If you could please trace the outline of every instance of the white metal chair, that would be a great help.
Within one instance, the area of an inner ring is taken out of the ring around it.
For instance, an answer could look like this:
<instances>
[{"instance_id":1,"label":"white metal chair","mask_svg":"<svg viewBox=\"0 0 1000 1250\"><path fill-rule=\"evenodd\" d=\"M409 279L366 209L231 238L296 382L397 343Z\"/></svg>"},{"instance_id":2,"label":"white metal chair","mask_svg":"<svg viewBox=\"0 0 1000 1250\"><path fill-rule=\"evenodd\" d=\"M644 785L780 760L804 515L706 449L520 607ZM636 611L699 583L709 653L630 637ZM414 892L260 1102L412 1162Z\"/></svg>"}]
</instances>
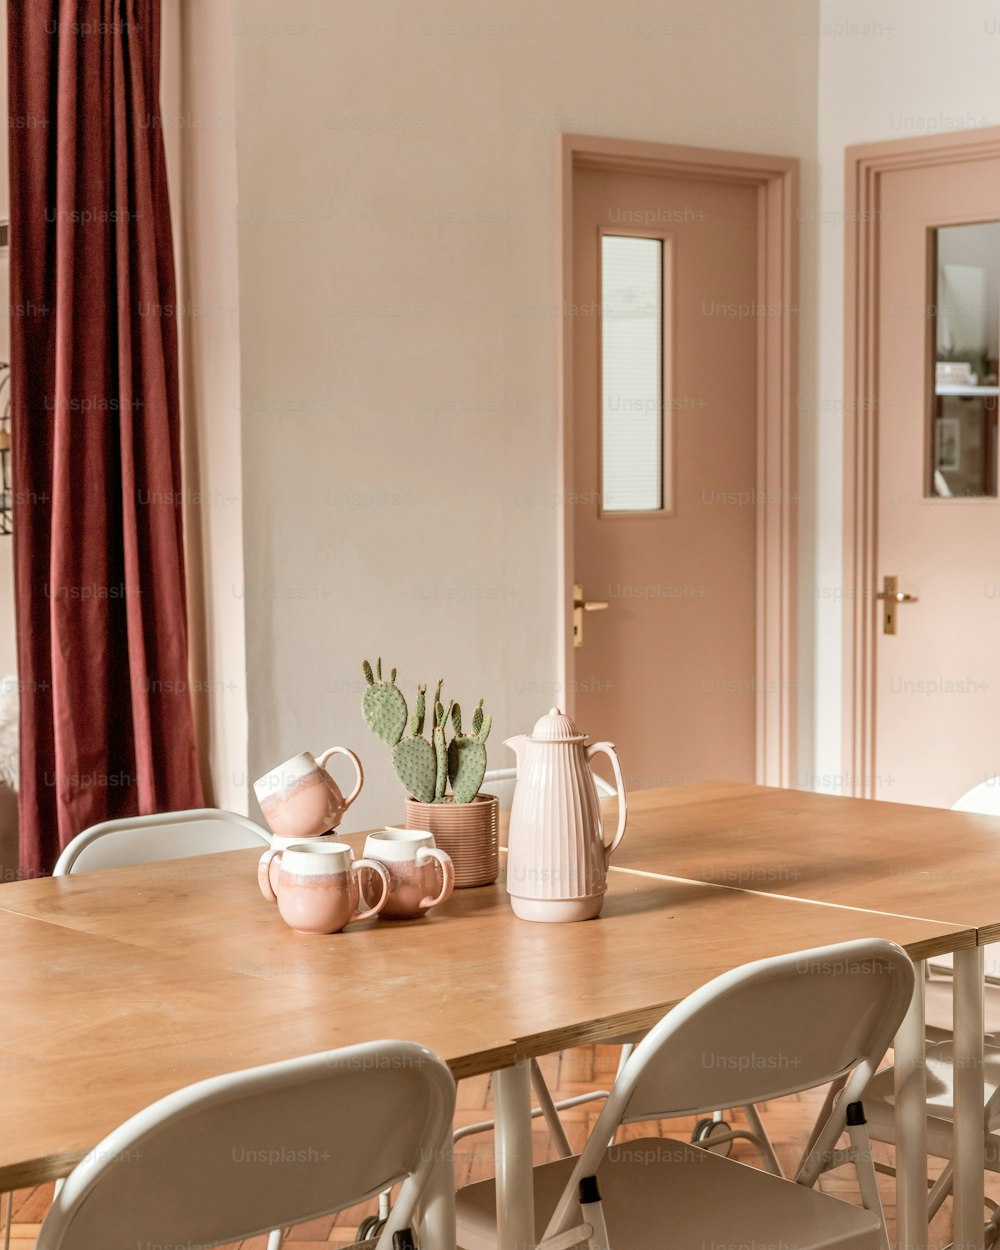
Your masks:
<instances>
[{"instance_id":1,"label":"white metal chair","mask_svg":"<svg viewBox=\"0 0 1000 1250\"><path fill-rule=\"evenodd\" d=\"M52 874L58 876L246 848L266 849L271 843L270 833L246 817L221 809L203 808L119 819L100 823L81 832L62 850Z\"/></svg>"},{"instance_id":2,"label":"white metal chair","mask_svg":"<svg viewBox=\"0 0 1000 1250\"><path fill-rule=\"evenodd\" d=\"M953 1189L952 1163L954 1103L954 1068L952 1042L940 1042L927 1047L926 1072L928 1091L927 1147L929 1156L949 1160L937 1181L930 1186L928 1197L928 1216L933 1219ZM994 1173L1000 1173L1000 1047L987 1045L984 1051L984 1169ZM864 1099L871 1139L895 1145L894 1085L892 1067L878 1073ZM996 1244L1000 1230L1000 1207L987 1197L986 1204L992 1215L985 1225L984 1244L988 1247ZM876 1163L877 1170L893 1175L895 1170L889 1165Z\"/></svg>"},{"instance_id":3,"label":"white metal chair","mask_svg":"<svg viewBox=\"0 0 1000 1250\"><path fill-rule=\"evenodd\" d=\"M597 1176L610 1245L631 1250L699 1250L707 1245L780 1245L788 1250L835 1246L842 1250L888 1250L888 1241L865 1128L862 1096L902 1020L913 991L914 973L909 957L896 945L872 938L749 963L715 979L670 1011L636 1048L620 1076L580 1157L539 1166L533 1170L535 1211L548 1239L581 1225L579 1183ZM793 1181L726 1159L689 1143L660 1137L613 1143L614 1134L623 1123L690 1115L722 1105L742 1106L803 1091L843 1078L845 1087L818 1124ZM492 1250L496 1243L494 1182L488 1181L460 1189L457 1200L458 1240L464 1250ZM857 1166L863 1208L812 1188L821 1172L848 1162ZM846 1129L850 1145L836 1148Z\"/></svg>"},{"instance_id":4,"label":"white metal chair","mask_svg":"<svg viewBox=\"0 0 1000 1250\"><path fill-rule=\"evenodd\" d=\"M995 814L1000 815L1000 777L993 777L973 787L962 795L952 806L952 810L983 814Z\"/></svg>"},{"instance_id":5,"label":"white metal chair","mask_svg":"<svg viewBox=\"0 0 1000 1250\"><path fill-rule=\"evenodd\" d=\"M271 840L268 832L244 816L222 809L203 808L118 819L99 823L81 832L61 852L53 871L53 876L70 875L135 864L155 862L215 852L269 846ZM12 1194L5 1194L4 1250L9 1250L12 1222ZM278 1250L281 1234L275 1231L268 1250ZM56 1194L60 1189L63 1181L56 1181Z\"/></svg>"},{"instance_id":6,"label":"white metal chair","mask_svg":"<svg viewBox=\"0 0 1000 1250\"><path fill-rule=\"evenodd\" d=\"M954 1086L952 992L950 957L942 957L930 964L924 984L925 1010L925 1032L930 1044L926 1053L928 1092L928 1154L950 1161L929 1190L928 1213L933 1219L952 1190L952 1150ZM1000 1047L986 1044L984 1074L984 1169L1000 1174ZM893 1073L890 1067L876 1077L866 1098L872 1139L895 1144L895 1126ZM992 778L970 789L953 804L953 810L1000 816L1000 778ZM984 989L985 1034L994 1043L1000 1033L1000 981L988 975ZM985 1244L994 1244L1000 1234L1000 1208L987 1198L991 1216L986 1225ZM888 1174L894 1174L894 1167L880 1163L875 1167Z\"/></svg>"},{"instance_id":7,"label":"white metal chair","mask_svg":"<svg viewBox=\"0 0 1000 1250\"><path fill-rule=\"evenodd\" d=\"M417 1203L430 1198L449 1207L454 1195L430 1190L435 1166L446 1150L455 1101L455 1085L446 1064L429 1050L409 1042L381 1041L307 1056L208 1079L180 1090L147 1107L109 1134L71 1173L44 1220L36 1250L135 1250L135 1246L214 1246L326 1215L368 1198L393 1185L401 1186L388 1222L376 1244L379 1250L415 1244L404 1232L413 1222Z\"/></svg>"},{"instance_id":8,"label":"white metal chair","mask_svg":"<svg viewBox=\"0 0 1000 1250\"><path fill-rule=\"evenodd\" d=\"M932 1042L948 1041L952 1035L953 1022L952 1017L951 956L940 956L928 966L928 975L925 981L925 1028L928 1039ZM971 788L952 805L952 810L989 815L1000 815L1000 777L994 777ZM995 975L987 975L984 997L985 1035L995 1041L1000 1037L1000 981ZM990 952L987 947L987 961Z\"/></svg>"}]
</instances>

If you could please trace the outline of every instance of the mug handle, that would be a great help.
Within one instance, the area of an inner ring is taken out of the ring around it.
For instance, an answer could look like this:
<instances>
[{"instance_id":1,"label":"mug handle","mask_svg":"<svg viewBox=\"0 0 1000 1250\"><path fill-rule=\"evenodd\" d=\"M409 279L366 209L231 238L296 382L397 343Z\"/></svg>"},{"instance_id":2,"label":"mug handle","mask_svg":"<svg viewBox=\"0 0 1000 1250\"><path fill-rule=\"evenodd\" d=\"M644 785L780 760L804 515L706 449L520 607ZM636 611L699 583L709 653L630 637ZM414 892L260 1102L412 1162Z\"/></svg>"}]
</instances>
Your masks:
<instances>
[{"instance_id":1,"label":"mug handle","mask_svg":"<svg viewBox=\"0 0 1000 1250\"><path fill-rule=\"evenodd\" d=\"M356 754L346 748L337 746L328 749L320 756L317 762L320 768L325 768L327 762L333 755L340 754L345 755L353 762L357 775L356 784L349 796L344 799L344 811L357 799L364 782L363 768Z\"/></svg>"},{"instance_id":2,"label":"mug handle","mask_svg":"<svg viewBox=\"0 0 1000 1250\"><path fill-rule=\"evenodd\" d=\"M454 889L455 877L454 865L450 856L439 848L421 847L417 851L416 860L417 864L422 866L432 860L437 860L442 880L441 889L436 898L428 895L420 901L419 905L422 910L427 910L444 902L450 897Z\"/></svg>"},{"instance_id":3,"label":"mug handle","mask_svg":"<svg viewBox=\"0 0 1000 1250\"><path fill-rule=\"evenodd\" d=\"M270 879L270 870L272 863L277 863L280 869L282 849L272 849L264 852L258 863L258 883L262 893L269 902L277 902L277 896Z\"/></svg>"},{"instance_id":4,"label":"mug handle","mask_svg":"<svg viewBox=\"0 0 1000 1250\"><path fill-rule=\"evenodd\" d=\"M380 876L382 883L382 891L377 903L364 911L356 911L349 923L362 920L368 919L381 911L387 901L390 887L390 880L388 872L382 864L374 860L361 858L353 860L352 871L357 877L358 869L365 868L373 870ZM359 900L363 897L359 888Z\"/></svg>"},{"instance_id":5,"label":"mug handle","mask_svg":"<svg viewBox=\"0 0 1000 1250\"><path fill-rule=\"evenodd\" d=\"M618 804L618 826L612 842L604 848L605 866L621 841L625 831L627 815L627 798L619 759L613 743L607 742L598 742L586 748L586 756L589 762L595 753L604 753L610 758L615 776Z\"/></svg>"}]
</instances>

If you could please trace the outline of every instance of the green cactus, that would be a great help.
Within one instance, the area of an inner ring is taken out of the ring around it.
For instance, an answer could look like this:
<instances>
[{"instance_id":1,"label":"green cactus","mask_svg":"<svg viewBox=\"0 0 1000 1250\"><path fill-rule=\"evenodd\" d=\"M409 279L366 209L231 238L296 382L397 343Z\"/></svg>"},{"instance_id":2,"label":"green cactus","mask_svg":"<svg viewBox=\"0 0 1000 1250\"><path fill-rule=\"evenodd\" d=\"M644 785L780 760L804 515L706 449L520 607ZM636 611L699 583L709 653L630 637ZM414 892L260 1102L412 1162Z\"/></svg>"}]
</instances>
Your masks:
<instances>
[{"instance_id":1,"label":"green cactus","mask_svg":"<svg viewBox=\"0 0 1000 1250\"><path fill-rule=\"evenodd\" d=\"M432 730L430 740L423 737L427 708L426 685L418 685L414 714L409 720L409 736L404 737L408 719L408 710L405 698L395 685L396 669L391 670L388 682L383 681L381 661L379 657L374 674L368 661L362 662L367 684L362 703L364 718L370 729L391 747L394 769L409 794L418 801L426 803L468 803L474 800L482 783L486 767L485 743L491 729L491 717L484 716L482 698L474 711L471 735L463 734L461 706L450 700L446 707L442 700L443 678L437 684L431 707ZM450 744L445 737L450 720L454 735ZM447 793L450 780L452 793Z\"/></svg>"},{"instance_id":2,"label":"green cactus","mask_svg":"<svg viewBox=\"0 0 1000 1250\"><path fill-rule=\"evenodd\" d=\"M397 776L412 797L423 803L433 803L436 794L437 762L435 749L428 740L417 734L400 740L393 748L392 760Z\"/></svg>"},{"instance_id":3,"label":"green cactus","mask_svg":"<svg viewBox=\"0 0 1000 1250\"><path fill-rule=\"evenodd\" d=\"M415 711L411 721L411 736L416 737L422 737L425 719L425 707L426 685L418 685Z\"/></svg>"},{"instance_id":4,"label":"green cactus","mask_svg":"<svg viewBox=\"0 0 1000 1250\"><path fill-rule=\"evenodd\" d=\"M395 686L396 668L392 668L389 682L382 681L380 656L377 662L377 680L368 661L363 661L363 669L367 683L362 702L363 715L368 726L381 740L394 747L403 736L407 721L407 706L403 693Z\"/></svg>"},{"instance_id":5,"label":"green cactus","mask_svg":"<svg viewBox=\"0 0 1000 1250\"><path fill-rule=\"evenodd\" d=\"M446 710L440 700L440 692L443 680L438 685L435 701L435 725L433 733L433 739L436 767L436 776L434 802L447 802L446 792L448 776L448 748L445 737L445 726L452 713L452 705L450 701Z\"/></svg>"},{"instance_id":6,"label":"green cactus","mask_svg":"<svg viewBox=\"0 0 1000 1250\"><path fill-rule=\"evenodd\" d=\"M455 802L463 804L472 802L479 792L486 771L487 757L485 745L492 725L492 718L483 714L483 701L481 698L473 716L473 731L471 735L463 735L461 731L461 713L459 705L455 704L453 711L453 720L455 735L448 748L448 774Z\"/></svg>"}]
</instances>

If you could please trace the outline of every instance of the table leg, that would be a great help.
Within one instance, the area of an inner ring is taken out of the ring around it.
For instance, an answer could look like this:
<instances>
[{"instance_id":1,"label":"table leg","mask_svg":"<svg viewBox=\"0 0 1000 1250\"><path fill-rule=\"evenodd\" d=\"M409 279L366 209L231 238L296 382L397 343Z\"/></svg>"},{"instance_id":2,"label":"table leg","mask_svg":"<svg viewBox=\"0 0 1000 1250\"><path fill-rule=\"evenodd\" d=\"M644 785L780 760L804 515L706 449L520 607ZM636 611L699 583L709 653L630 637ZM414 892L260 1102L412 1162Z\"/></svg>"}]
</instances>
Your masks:
<instances>
[{"instance_id":1,"label":"table leg","mask_svg":"<svg viewBox=\"0 0 1000 1250\"><path fill-rule=\"evenodd\" d=\"M494 1072L493 1082L495 1117L496 1183L498 1250L528 1250L536 1245L533 1196L530 1065L529 1061L521 1061L512 1066Z\"/></svg>"},{"instance_id":2,"label":"table leg","mask_svg":"<svg viewBox=\"0 0 1000 1250\"><path fill-rule=\"evenodd\" d=\"M984 948L978 947L954 953L954 1031L954 1245L957 1250L982 1250L984 1237Z\"/></svg>"},{"instance_id":3,"label":"table leg","mask_svg":"<svg viewBox=\"0 0 1000 1250\"><path fill-rule=\"evenodd\" d=\"M916 962L917 977L912 1000L894 1042L894 1072L896 1117L897 1221L897 1245L900 1250L925 1250L928 1243L926 1088L923 962Z\"/></svg>"}]
</instances>

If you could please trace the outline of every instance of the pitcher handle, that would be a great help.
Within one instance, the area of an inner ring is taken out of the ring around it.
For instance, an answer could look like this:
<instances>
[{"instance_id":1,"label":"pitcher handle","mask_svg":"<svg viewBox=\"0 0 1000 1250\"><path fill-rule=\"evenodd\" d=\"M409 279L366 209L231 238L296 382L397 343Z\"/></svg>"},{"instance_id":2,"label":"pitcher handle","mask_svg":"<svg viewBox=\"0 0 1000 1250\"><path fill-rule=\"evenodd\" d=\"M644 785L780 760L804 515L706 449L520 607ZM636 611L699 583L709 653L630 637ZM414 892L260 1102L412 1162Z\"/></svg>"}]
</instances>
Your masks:
<instances>
[{"instance_id":1,"label":"pitcher handle","mask_svg":"<svg viewBox=\"0 0 1000 1250\"><path fill-rule=\"evenodd\" d=\"M604 845L605 866L621 841L625 831L627 816L627 798L619 759L613 743L607 742L597 742L586 748L586 756L589 762L596 753L604 753L610 758L615 778L618 804L618 823L616 833L610 845Z\"/></svg>"},{"instance_id":2,"label":"pitcher handle","mask_svg":"<svg viewBox=\"0 0 1000 1250\"><path fill-rule=\"evenodd\" d=\"M356 754L347 748L336 746L323 752L317 762L321 768L325 768L328 760L336 754L346 755L353 763L356 771L356 784L350 795L344 799L344 810L346 811L359 795L364 782L363 768Z\"/></svg>"}]
</instances>

